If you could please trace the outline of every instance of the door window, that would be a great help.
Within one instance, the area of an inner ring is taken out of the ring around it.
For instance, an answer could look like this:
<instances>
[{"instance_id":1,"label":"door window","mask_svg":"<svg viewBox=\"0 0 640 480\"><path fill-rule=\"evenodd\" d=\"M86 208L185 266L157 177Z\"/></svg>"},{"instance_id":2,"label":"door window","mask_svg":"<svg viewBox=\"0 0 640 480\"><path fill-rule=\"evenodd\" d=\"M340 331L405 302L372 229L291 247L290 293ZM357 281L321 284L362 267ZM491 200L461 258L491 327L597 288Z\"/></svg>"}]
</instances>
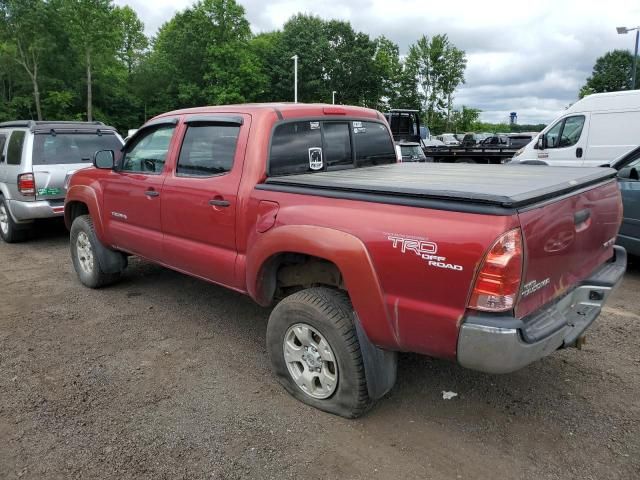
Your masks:
<instances>
[{"instance_id":1,"label":"door window","mask_svg":"<svg viewBox=\"0 0 640 480\"><path fill-rule=\"evenodd\" d=\"M585 118L584 116L574 116L568 117L565 121L560 140L560 147L569 147L575 145L579 141L584 124Z\"/></svg>"},{"instance_id":2,"label":"door window","mask_svg":"<svg viewBox=\"0 0 640 480\"><path fill-rule=\"evenodd\" d=\"M9 139L9 143L7 149L7 153L6 157L8 165L20 165L22 157L23 146L25 137L25 131L16 130L12 133Z\"/></svg>"},{"instance_id":3,"label":"door window","mask_svg":"<svg viewBox=\"0 0 640 480\"><path fill-rule=\"evenodd\" d=\"M181 149L178 161L176 173L181 176L188 176L207 177L227 173L232 169L240 127L236 125L193 125L188 127Z\"/></svg>"},{"instance_id":4,"label":"door window","mask_svg":"<svg viewBox=\"0 0 640 480\"><path fill-rule=\"evenodd\" d=\"M0 134L0 163L4 162L5 158L4 153L4 148L6 140L6 135L2 134Z\"/></svg>"},{"instance_id":5,"label":"door window","mask_svg":"<svg viewBox=\"0 0 640 480\"><path fill-rule=\"evenodd\" d=\"M579 141L584 124L585 117L581 115L568 117L558 122L546 133L547 141L547 148L564 148L573 146Z\"/></svg>"},{"instance_id":6,"label":"door window","mask_svg":"<svg viewBox=\"0 0 640 480\"><path fill-rule=\"evenodd\" d=\"M170 143L175 127L174 125L162 125L147 132L141 134L138 138L134 139L134 143L128 146L122 161L121 171L154 174L158 175L162 172L167 156Z\"/></svg>"}]
</instances>

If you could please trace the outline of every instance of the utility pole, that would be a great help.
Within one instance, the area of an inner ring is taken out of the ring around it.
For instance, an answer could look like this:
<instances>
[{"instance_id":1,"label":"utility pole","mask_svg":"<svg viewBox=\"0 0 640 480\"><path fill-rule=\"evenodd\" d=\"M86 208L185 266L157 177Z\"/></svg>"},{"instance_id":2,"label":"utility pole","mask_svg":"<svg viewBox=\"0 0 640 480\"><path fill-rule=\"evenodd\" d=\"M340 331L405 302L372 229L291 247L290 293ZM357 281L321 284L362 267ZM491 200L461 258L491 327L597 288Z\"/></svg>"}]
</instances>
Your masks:
<instances>
[{"instance_id":1,"label":"utility pole","mask_svg":"<svg viewBox=\"0 0 640 480\"><path fill-rule=\"evenodd\" d=\"M626 34L634 30L636 31L635 48L633 59L632 68L632 73L631 90L634 90L636 87L636 73L637 65L638 45L640 37L640 26L632 28L624 27L616 27L617 33L620 34Z\"/></svg>"},{"instance_id":2,"label":"utility pole","mask_svg":"<svg viewBox=\"0 0 640 480\"><path fill-rule=\"evenodd\" d=\"M298 103L298 56L297 54L292 57L291 57L294 61L294 103Z\"/></svg>"},{"instance_id":3,"label":"utility pole","mask_svg":"<svg viewBox=\"0 0 640 480\"><path fill-rule=\"evenodd\" d=\"M332 104L335 104L335 94L337 93L336 91L332 91Z\"/></svg>"}]
</instances>

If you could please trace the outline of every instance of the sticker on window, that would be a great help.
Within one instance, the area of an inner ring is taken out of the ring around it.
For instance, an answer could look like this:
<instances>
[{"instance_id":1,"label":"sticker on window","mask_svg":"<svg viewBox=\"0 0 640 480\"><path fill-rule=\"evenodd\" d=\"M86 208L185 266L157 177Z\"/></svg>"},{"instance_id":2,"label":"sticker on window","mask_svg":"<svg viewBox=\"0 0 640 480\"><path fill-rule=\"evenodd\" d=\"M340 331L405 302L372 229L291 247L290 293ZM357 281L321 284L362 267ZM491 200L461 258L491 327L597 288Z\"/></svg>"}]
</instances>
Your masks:
<instances>
[{"instance_id":1,"label":"sticker on window","mask_svg":"<svg viewBox=\"0 0 640 480\"><path fill-rule=\"evenodd\" d=\"M320 127L320 122L316 122L318 121L314 122L310 122L310 129L312 130L319 129Z\"/></svg>"},{"instance_id":2,"label":"sticker on window","mask_svg":"<svg viewBox=\"0 0 640 480\"><path fill-rule=\"evenodd\" d=\"M312 147L308 149L309 155L309 165L310 169L315 171L323 169L322 147Z\"/></svg>"},{"instance_id":3,"label":"sticker on window","mask_svg":"<svg viewBox=\"0 0 640 480\"><path fill-rule=\"evenodd\" d=\"M354 134L365 133L366 131L366 127L354 127L353 130Z\"/></svg>"},{"instance_id":4,"label":"sticker on window","mask_svg":"<svg viewBox=\"0 0 640 480\"><path fill-rule=\"evenodd\" d=\"M353 123L353 127L356 128L361 128L362 126L362 122L358 121L354 121Z\"/></svg>"}]
</instances>

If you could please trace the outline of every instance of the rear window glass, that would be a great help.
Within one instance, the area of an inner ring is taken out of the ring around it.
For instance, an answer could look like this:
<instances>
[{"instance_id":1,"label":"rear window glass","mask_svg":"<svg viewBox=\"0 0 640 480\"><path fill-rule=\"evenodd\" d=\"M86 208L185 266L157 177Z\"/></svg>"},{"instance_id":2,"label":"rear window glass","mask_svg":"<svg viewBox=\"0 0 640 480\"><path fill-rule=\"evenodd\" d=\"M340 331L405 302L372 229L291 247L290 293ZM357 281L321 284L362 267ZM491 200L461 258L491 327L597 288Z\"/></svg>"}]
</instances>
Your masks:
<instances>
[{"instance_id":1,"label":"rear window glass","mask_svg":"<svg viewBox=\"0 0 640 480\"><path fill-rule=\"evenodd\" d=\"M185 135L180 154L177 167L177 174L189 176L209 176L222 174L228 172L232 169L238 136L240 130L240 126L203 125L189 126Z\"/></svg>"},{"instance_id":2,"label":"rear window glass","mask_svg":"<svg viewBox=\"0 0 640 480\"><path fill-rule=\"evenodd\" d=\"M356 165L360 167L365 166L377 165L397 162L397 159L394 145L386 127L382 124L371 122L353 122L354 141L356 156Z\"/></svg>"},{"instance_id":3,"label":"rear window glass","mask_svg":"<svg viewBox=\"0 0 640 480\"><path fill-rule=\"evenodd\" d=\"M52 164L69 164L90 163L96 151L103 150L112 150L117 151L121 149L122 145L119 139L113 134L104 133L100 135L93 133L82 134L80 133L56 133L55 135L49 134L39 134L35 136L34 141L33 164L37 165Z\"/></svg>"},{"instance_id":4,"label":"rear window glass","mask_svg":"<svg viewBox=\"0 0 640 480\"><path fill-rule=\"evenodd\" d=\"M7 150L7 164L14 165L20 165L22 156L23 147L25 136L25 132L17 130L12 133L9 139Z\"/></svg>"},{"instance_id":5,"label":"rear window glass","mask_svg":"<svg viewBox=\"0 0 640 480\"><path fill-rule=\"evenodd\" d=\"M269 174L273 176L306 173L338 168L348 168L398 162L393 143L386 126L382 123L355 121L312 121L289 122L279 125L275 128L272 139L269 166Z\"/></svg>"}]
</instances>

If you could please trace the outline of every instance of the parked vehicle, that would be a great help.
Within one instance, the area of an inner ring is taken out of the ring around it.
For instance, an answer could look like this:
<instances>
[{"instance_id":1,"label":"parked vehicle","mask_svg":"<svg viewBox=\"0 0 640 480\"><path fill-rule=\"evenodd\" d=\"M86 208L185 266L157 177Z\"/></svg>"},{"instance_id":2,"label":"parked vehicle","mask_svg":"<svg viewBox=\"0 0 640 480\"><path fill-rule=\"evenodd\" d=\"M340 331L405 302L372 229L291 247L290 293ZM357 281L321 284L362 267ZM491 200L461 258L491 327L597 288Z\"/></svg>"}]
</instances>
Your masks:
<instances>
[{"instance_id":1,"label":"parked vehicle","mask_svg":"<svg viewBox=\"0 0 640 480\"><path fill-rule=\"evenodd\" d=\"M245 293L264 307L276 303L267 326L267 348L275 375L290 394L309 405L347 417L357 417L394 385L397 363L395 351L411 351L455 361L465 367L492 373L512 372L560 348L577 345L626 269L625 250L613 246L621 218L620 194L613 169L557 169L552 176L538 166L489 166L398 163L389 127L377 111L357 107L292 104L262 104L195 108L162 114L143 126L119 152L101 151L94 156L95 168L77 171L71 179L65 205L73 265L82 284L95 289L116 281L127 264L127 255L137 255L170 268Z\"/></svg>"},{"instance_id":2,"label":"parked vehicle","mask_svg":"<svg viewBox=\"0 0 640 480\"><path fill-rule=\"evenodd\" d=\"M420 125L419 111L410 109L392 109L383 115L388 123L395 142L413 142L420 143L422 139L427 139L431 136L427 126Z\"/></svg>"},{"instance_id":3,"label":"parked vehicle","mask_svg":"<svg viewBox=\"0 0 640 480\"><path fill-rule=\"evenodd\" d=\"M461 143L461 146L466 147L474 147L482 143L489 135L482 133L469 133L465 134Z\"/></svg>"},{"instance_id":4,"label":"parked vehicle","mask_svg":"<svg viewBox=\"0 0 640 480\"><path fill-rule=\"evenodd\" d=\"M611 160L627 153L637 146L640 135L640 90L633 90L589 95L578 101L570 107L538 136L536 141L530 143L515 154L513 161L521 163L545 164L556 166L595 166L608 165Z\"/></svg>"},{"instance_id":5,"label":"parked vehicle","mask_svg":"<svg viewBox=\"0 0 640 480\"><path fill-rule=\"evenodd\" d=\"M614 162L612 166L618 170L618 181L621 192L623 204L623 219L619 234L617 238L617 243L622 246L630 253L640 257L640 146Z\"/></svg>"},{"instance_id":6,"label":"parked vehicle","mask_svg":"<svg viewBox=\"0 0 640 480\"><path fill-rule=\"evenodd\" d=\"M445 134L438 135L436 138L444 143L445 145L450 146L457 146L461 143L460 142L453 133L443 133Z\"/></svg>"},{"instance_id":7,"label":"parked vehicle","mask_svg":"<svg viewBox=\"0 0 640 480\"><path fill-rule=\"evenodd\" d=\"M491 164L502 164L502 163L510 162L517 149L507 146L481 144L474 146L452 146L448 145L435 147L426 145L423 149L427 157L438 163L468 163Z\"/></svg>"},{"instance_id":8,"label":"parked vehicle","mask_svg":"<svg viewBox=\"0 0 640 480\"><path fill-rule=\"evenodd\" d=\"M404 162L426 162L427 158L423 151L422 147L419 143L411 142L406 142L402 143L397 144L400 149L401 160Z\"/></svg>"},{"instance_id":9,"label":"parked vehicle","mask_svg":"<svg viewBox=\"0 0 640 480\"><path fill-rule=\"evenodd\" d=\"M108 149L119 149L122 144L122 140L113 128L102 123L33 121L0 122L0 237L6 242L17 242L25 239L35 219L63 216L67 178L76 170L90 166L94 154L97 150Z\"/></svg>"},{"instance_id":10,"label":"parked vehicle","mask_svg":"<svg viewBox=\"0 0 640 480\"><path fill-rule=\"evenodd\" d=\"M507 135L508 146L511 148L520 148L525 146L532 142L535 135L530 133L516 133Z\"/></svg>"}]
</instances>

